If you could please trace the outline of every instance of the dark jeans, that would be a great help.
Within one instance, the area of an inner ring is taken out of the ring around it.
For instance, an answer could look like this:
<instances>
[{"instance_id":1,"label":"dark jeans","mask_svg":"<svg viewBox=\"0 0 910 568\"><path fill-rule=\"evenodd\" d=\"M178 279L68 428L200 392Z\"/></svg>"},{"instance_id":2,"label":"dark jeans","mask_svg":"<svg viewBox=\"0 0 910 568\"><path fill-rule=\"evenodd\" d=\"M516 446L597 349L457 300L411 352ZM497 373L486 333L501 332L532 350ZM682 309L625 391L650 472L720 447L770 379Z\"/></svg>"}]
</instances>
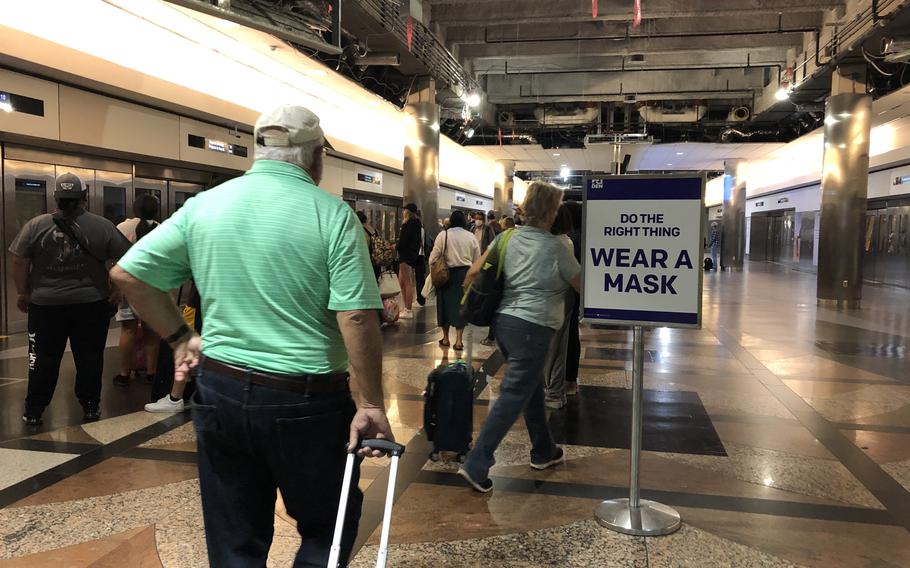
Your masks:
<instances>
[{"instance_id":1,"label":"dark jeans","mask_svg":"<svg viewBox=\"0 0 910 568\"><path fill-rule=\"evenodd\" d=\"M26 412L31 415L40 415L52 399L58 379L60 364L69 339L76 368L75 393L82 406L97 406L100 401L104 352L111 314L108 301L90 303L47 306L30 304L28 314L29 356L29 379L26 403Z\"/></svg>"},{"instance_id":2,"label":"dark jeans","mask_svg":"<svg viewBox=\"0 0 910 568\"><path fill-rule=\"evenodd\" d=\"M412 265L415 272L415 277L416 299L421 306L425 303L425 299L422 294L422 290L425 282L426 274L426 258L423 256L419 256L417 262Z\"/></svg>"},{"instance_id":3,"label":"dark jeans","mask_svg":"<svg viewBox=\"0 0 910 568\"><path fill-rule=\"evenodd\" d=\"M350 424L355 412L354 403L349 393L309 395L269 388L204 370L199 373L192 412L198 443L199 472L206 537L210 566L221 568L248 568L265 566L273 535L276 489L280 491L288 512L296 521L302 542L293 567L324 567L327 563L340 496ZM356 537L363 496L358 488L359 461L353 476L341 554L345 566Z\"/></svg>"},{"instance_id":4,"label":"dark jeans","mask_svg":"<svg viewBox=\"0 0 910 568\"><path fill-rule=\"evenodd\" d=\"M546 462L554 456L556 449L546 418L544 394L544 364L554 330L516 317L501 314L496 317L495 333L499 348L507 360L507 366L498 397L490 410L464 468L472 478L479 481L487 478L489 470L495 462L494 452L519 416L523 414L532 445L531 458L534 462Z\"/></svg>"}]
</instances>

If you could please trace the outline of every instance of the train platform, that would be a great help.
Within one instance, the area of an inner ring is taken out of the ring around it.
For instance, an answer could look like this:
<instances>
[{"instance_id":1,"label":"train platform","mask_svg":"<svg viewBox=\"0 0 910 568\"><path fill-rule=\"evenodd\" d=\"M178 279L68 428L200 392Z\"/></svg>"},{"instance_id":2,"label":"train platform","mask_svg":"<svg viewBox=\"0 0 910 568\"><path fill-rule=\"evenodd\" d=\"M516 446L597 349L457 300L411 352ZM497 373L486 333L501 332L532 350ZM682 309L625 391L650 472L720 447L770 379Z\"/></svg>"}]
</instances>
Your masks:
<instances>
[{"instance_id":1,"label":"train platform","mask_svg":"<svg viewBox=\"0 0 910 568\"><path fill-rule=\"evenodd\" d=\"M416 318L385 330L384 378L388 409L398 439L409 447L401 463L388 564L412 567L463 566L527 567L534 566L830 566L910 566L910 354L910 292L899 288L867 287L862 311L838 312L815 308L815 276L765 263L748 263L745 273L708 273L705 278L703 330L657 329L646 334L644 447L641 477L642 496L676 507L683 517L683 528L672 536L647 538L620 535L597 525L592 513L601 500L624 496L628 492L631 359L631 331L583 328L580 390L564 409L550 412L549 422L568 459L565 464L539 473L528 467L529 442L519 421L498 451L491 494L474 494L455 473L457 465L428 461L430 446L422 432L422 392L428 371L456 354L439 348L433 308L418 309ZM196 465L195 439L189 411L175 415L143 413L149 386L136 383L122 390L105 381L102 421L84 425L72 394L73 368L67 355L55 400L40 431L29 431L20 421L27 362L23 338L13 336L0 356L0 463L0 567L89 566L147 566L194 567L207 565ZM373 565L389 461L375 458L364 462L361 484L366 497L353 567ZM474 356L490 377L476 389L475 430L480 426L504 371L502 357L493 349L478 345L482 330L476 330ZM270 566L290 566L299 542L294 523L278 501ZM106 362L114 370L116 332L112 332Z\"/></svg>"}]
</instances>

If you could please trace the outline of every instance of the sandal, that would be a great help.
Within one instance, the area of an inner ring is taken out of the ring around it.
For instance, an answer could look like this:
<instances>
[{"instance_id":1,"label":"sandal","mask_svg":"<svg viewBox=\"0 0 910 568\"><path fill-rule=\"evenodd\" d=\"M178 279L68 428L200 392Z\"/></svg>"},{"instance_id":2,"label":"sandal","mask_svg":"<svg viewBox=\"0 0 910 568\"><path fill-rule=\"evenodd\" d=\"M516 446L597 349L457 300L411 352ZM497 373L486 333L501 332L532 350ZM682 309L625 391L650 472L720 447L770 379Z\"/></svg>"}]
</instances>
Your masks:
<instances>
[{"instance_id":1,"label":"sandal","mask_svg":"<svg viewBox=\"0 0 910 568\"><path fill-rule=\"evenodd\" d=\"M462 344L455 344L452 348L456 351L461 351L464 349L464 345Z\"/></svg>"},{"instance_id":2,"label":"sandal","mask_svg":"<svg viewBox=\"0 0 910 568\"><path fill-rule=\"evenodd\" d=\"M450 342L448 340L442 339L438 341L438 345L441 347L448 347L450 346Z\"/></svg>"}]
</instances>

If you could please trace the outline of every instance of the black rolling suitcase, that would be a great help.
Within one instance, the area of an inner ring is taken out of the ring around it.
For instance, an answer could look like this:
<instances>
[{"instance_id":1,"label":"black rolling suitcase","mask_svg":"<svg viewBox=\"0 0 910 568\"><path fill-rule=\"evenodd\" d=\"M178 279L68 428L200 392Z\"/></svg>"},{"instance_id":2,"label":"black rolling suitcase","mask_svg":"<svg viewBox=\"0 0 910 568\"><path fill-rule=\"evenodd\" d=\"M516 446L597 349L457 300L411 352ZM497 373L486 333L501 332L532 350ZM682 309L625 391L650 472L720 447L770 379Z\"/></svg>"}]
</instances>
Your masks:
<instances>
[{"instance_id":1,"label":"black rolling suitcase","mask_svg":"<svg viewBox=\"0 0 910 568\"><path fill-rule=\"evenodd\" d=\"M473 404L476 379L471 358L473 334L469 325L464 338L467 349L467 361L460 359L448 365L441 365L429 374L424 395L424 431L427 439L433 442L433 449L430 455L430 460L437 461L444 457L442 452L455 454L457 460L463 462L471 446L473 429Z\"/></svg>"}]
</instances>

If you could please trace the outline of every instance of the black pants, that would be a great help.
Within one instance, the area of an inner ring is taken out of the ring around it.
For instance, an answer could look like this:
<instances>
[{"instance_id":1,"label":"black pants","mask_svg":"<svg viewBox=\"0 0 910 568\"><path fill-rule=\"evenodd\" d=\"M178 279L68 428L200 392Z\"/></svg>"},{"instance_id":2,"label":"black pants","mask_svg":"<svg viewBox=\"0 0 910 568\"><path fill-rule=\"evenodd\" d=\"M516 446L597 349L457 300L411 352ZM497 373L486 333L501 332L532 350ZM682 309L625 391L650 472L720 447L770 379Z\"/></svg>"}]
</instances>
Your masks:
<instances>
[{"instance_id":1,"label":"black pants","mask_svg":"<svg viewBox=\"0 0 910 568\"><path fill-rule=\"evenodd\" d=\"M29 356L29 377L26 412L31 415L40 415L52 399L58 379L60 365L67 341L69 339L76 368L75 395L82 405L97 405L100 401L104 352L111 314L109 302L102 301L93 303L46 306L30 304L28 314Z\"/></svg>"},{"instance_id":2,"label":"black pants","mask_svg":"<svg viewBox=\"0 0 910 568\"><path fill-rule=\"evenodd\" d=\"M199 374L192 413L197 436L199 472L206 538L210 565L219 568L265 567L273 535L276 489L280 490L288 512L296 521L302 542L293 567L323 567L327 564L338 506L346 457L345 447L355 407L350 394L305 395L264 387L202 369ZM357 532L363 496L358 488L359 460L353 476L341 553L342 565L346 566Z\"/></svg>"},{"instance_id":3,"label":"black pants","mask_svg":"<svg viewBox=\"0 0 910 568\"><path fill-rule=\"evenodd\" d=\"M571 320L569 330L569 334L566 363L566 381L575 383L578 379L579 367L581 352L579 328L580 302L580 295L574 292L574 305L571 314Z\"/></svg>"},{"instance_id":4,"label":"black pants","mask_svg":"<svg viewBox=\"0 0 910 568\"><path fill-rule=\"evenodd\" d=\"M425 282L426 274L426 258L423 256L418 256L416 263L412 264L415 274L416 299L421 306L425 303L425 299L422 294L422 290Z\"/></svg>"}]
</instances>

